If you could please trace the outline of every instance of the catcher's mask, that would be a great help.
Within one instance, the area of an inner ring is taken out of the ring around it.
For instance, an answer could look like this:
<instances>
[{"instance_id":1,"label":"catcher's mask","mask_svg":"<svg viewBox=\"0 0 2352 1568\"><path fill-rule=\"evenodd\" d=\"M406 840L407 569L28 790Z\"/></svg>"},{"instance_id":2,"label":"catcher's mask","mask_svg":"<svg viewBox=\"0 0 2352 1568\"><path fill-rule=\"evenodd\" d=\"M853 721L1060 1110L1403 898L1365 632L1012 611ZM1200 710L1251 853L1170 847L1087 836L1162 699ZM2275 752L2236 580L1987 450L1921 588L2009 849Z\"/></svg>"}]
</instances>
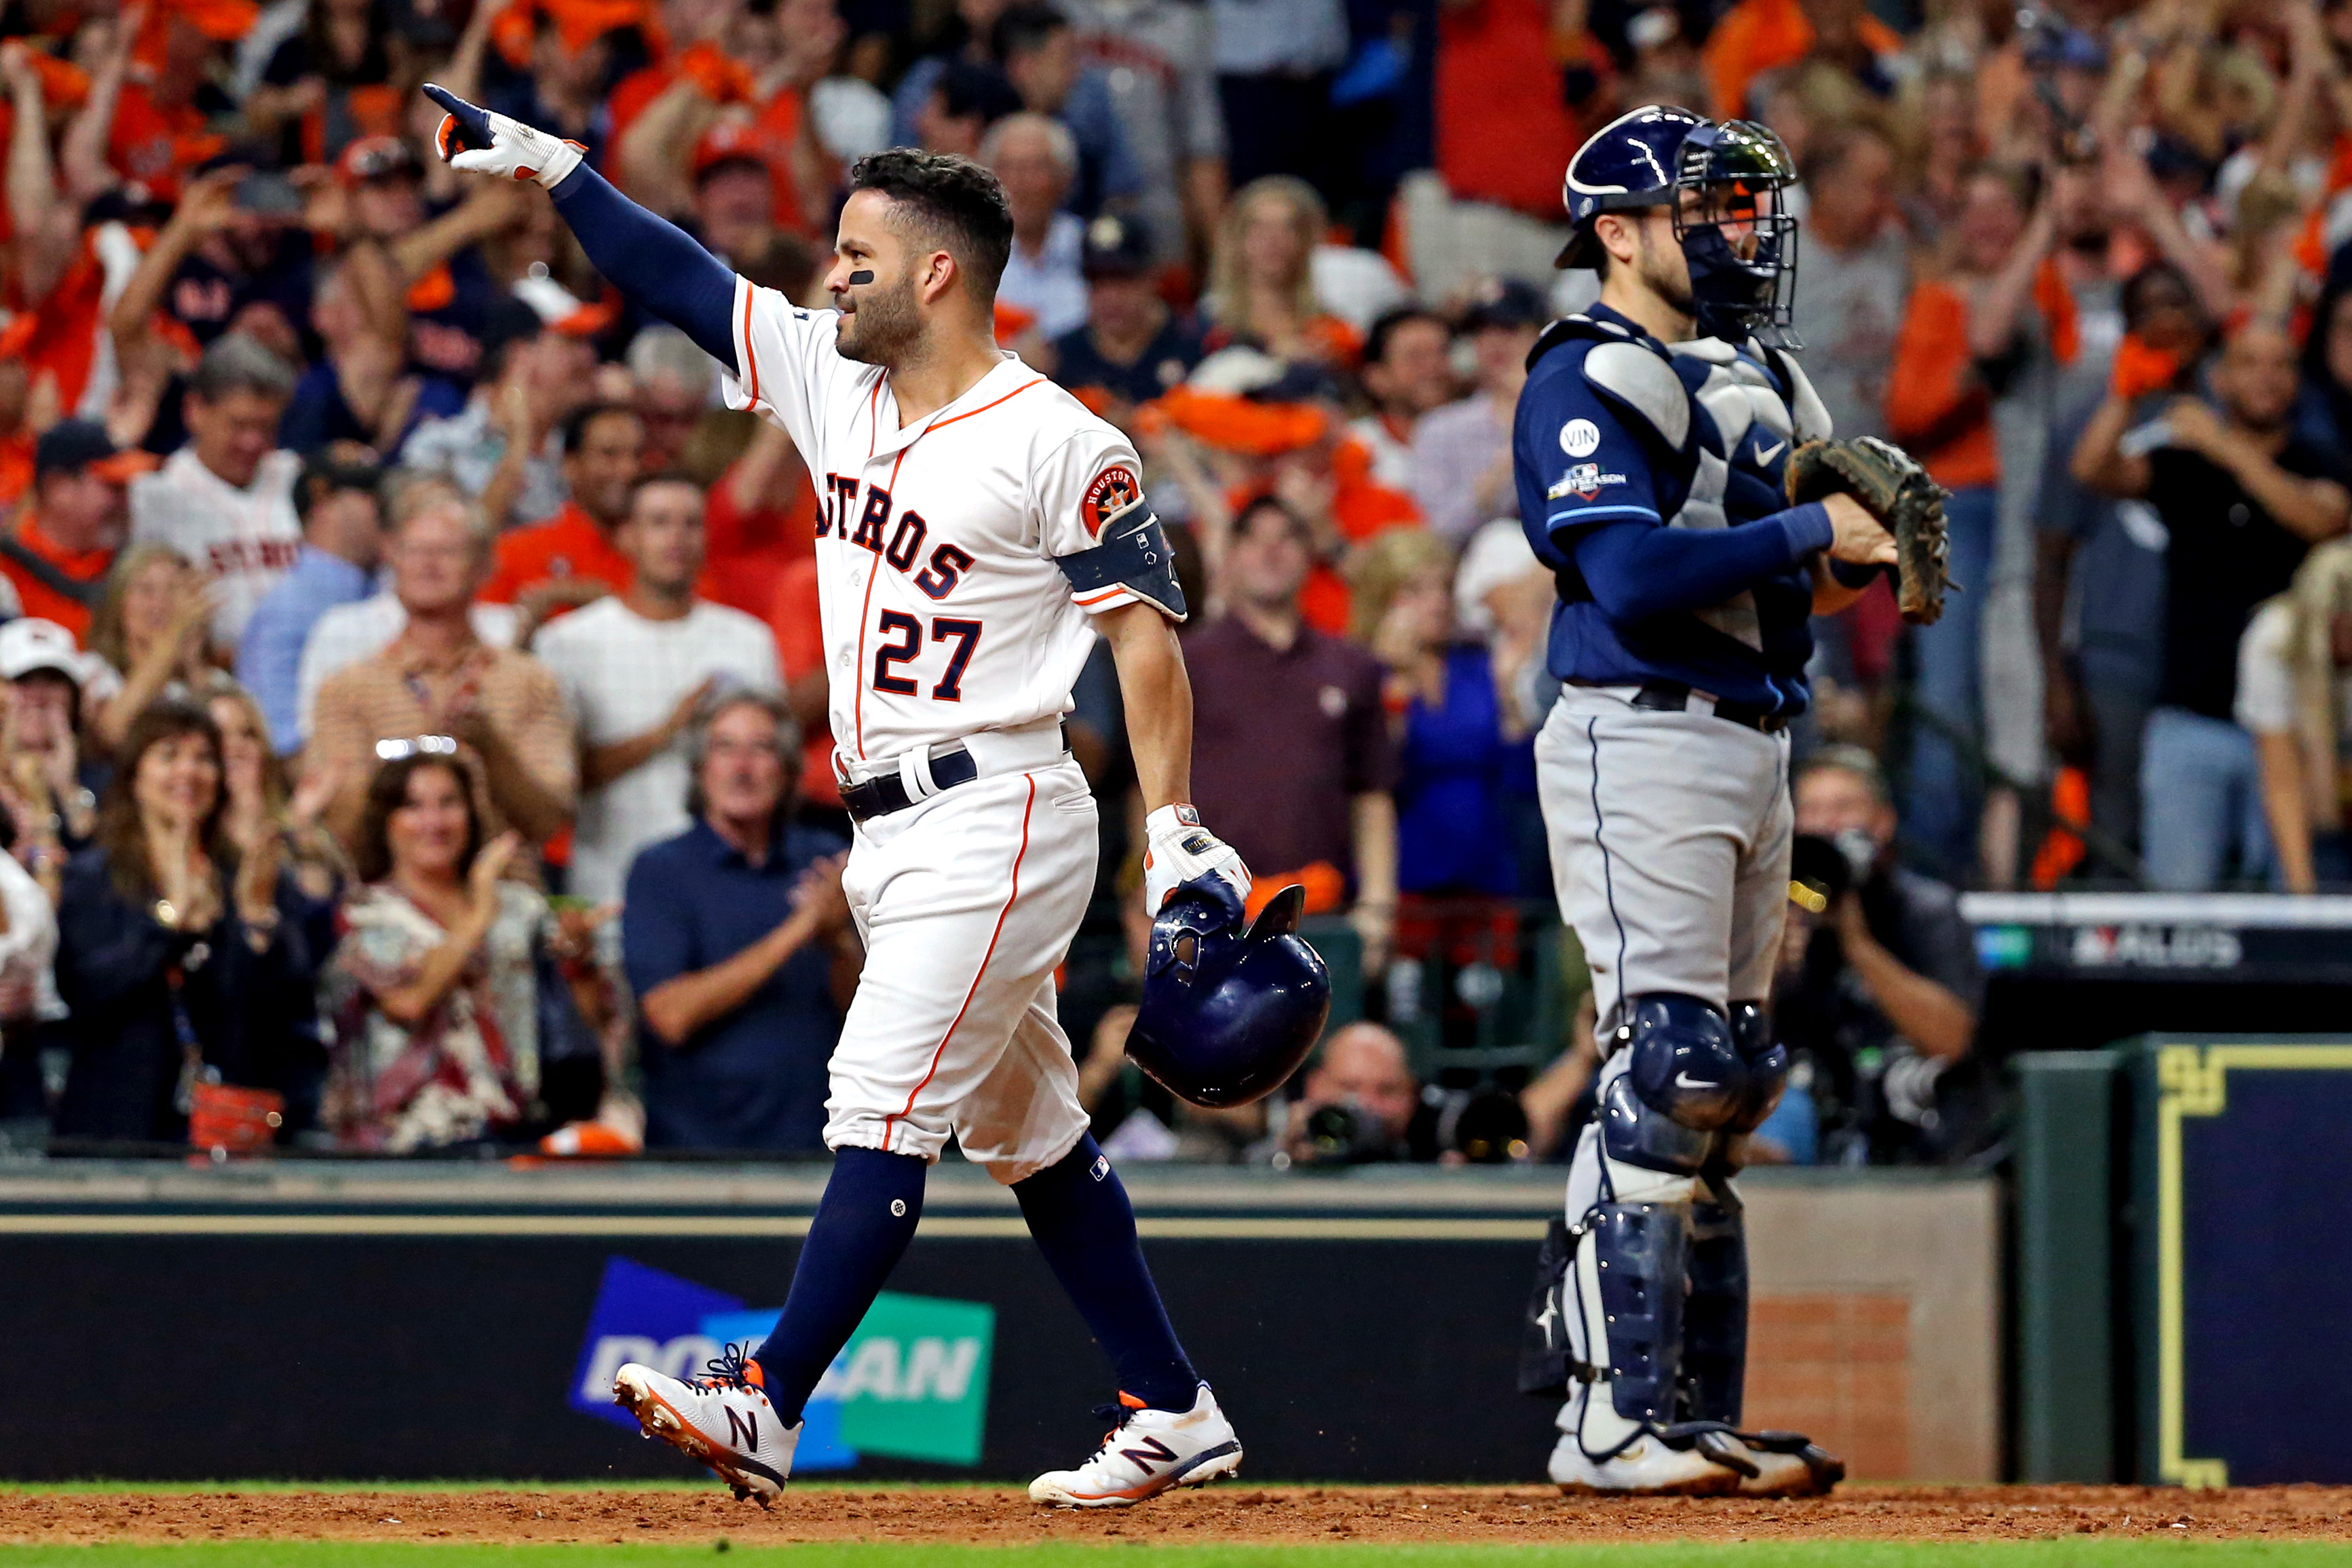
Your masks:
<instances>
[{"instance_id":1,"label":"catcher's mask","mask_svg":"<svg viewBox=\"0 0 2352 1568\"><path fill-rule=\"evenodd\" d=\"M1674 207L1674 230L1686 260L1696 323L1702 335L1738 343L1752 334L1786 349L1800 348L1790 322L1797 264L1797 223L1785 205L1787 190L1798 181L1793 161L1776 133L1755 121L1735 120L1695 126L1678 148L1675 183L1682 197Z\"/></svg>"}]
</instances>

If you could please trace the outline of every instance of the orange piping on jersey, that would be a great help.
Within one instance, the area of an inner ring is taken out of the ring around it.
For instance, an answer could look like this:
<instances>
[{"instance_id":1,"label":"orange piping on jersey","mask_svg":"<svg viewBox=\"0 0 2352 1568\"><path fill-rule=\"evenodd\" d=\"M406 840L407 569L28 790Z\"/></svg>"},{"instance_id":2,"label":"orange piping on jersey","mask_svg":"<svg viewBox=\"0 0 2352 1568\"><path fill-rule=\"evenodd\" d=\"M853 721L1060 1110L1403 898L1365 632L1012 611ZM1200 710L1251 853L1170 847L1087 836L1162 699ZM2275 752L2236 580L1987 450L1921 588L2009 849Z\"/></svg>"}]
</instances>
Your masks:
<instances>
[{"instance_id":1,"label":"orange piping on jersey","mask_svg":"<svg viewBox=\"0 0 2352 1568\"><path fill-rule=\"evenodd\" d=\"M864 648L867 619L875 580L878 576L878 567L868 579L859 622L857 665L854 688L854 742L859 761L865 760L862 722L866 676ZM952 423L983 413L1047 380L1041 376L974 410L928 425L897 453L888 488L895 494L899 470L908 451L926 434ZM878 437L878 396L883 379L877 377L869 404L869 462Z\"/></svg>"},{"instance_id":2,"label":"orange piping on jersey","mask_svg":"<svg viewBox=\"0 0 2352 1568\"><path fill-rule=\"evenodd\" d=\"M1130 591L1122 585L1115 585L1088 596L1074 596L1074 602L1081 607L1089 608L1097 604L1105 602Z\"/></svg>"},{"instance_id":3,"label":"orange piping on jersey","mask_svg":"<svg viewBox=\"0 0 2352 1568\"><path fill-rule=\"evenodd\" d=\"M892 1152L890 1148L896 1121L910 1114L917 1097L933 1077L945 1047L966 1012L989 964L1013 902L1018 898L1020 868L1027 848L1036 786L1034 773L1026 776L1028 793L1024 810L1022 841L1012 868L1011 887L980 967L955 1017L939 1042L925 1075L910 1092L902 1112L886 1116L883 1152Z\"/></svg>"},{"instance_id":4,"label":"orange piping on jersey","mask_svg":"<svg viewBox=\"0 0 2352 1568\"><path fill-rule=\"evenodd\" d=\"M879 574L879 558L877 554L875 569L868 580L860 616L859 646L854 707L856 748L860 761L865 759L862 735L862 701L865 688L864 641L873 590ZM894 460L889 489L895 494L899 471L908 449L903 447ZM877 381L877 398L879 385Z\"/></svg>"},{"instance_id":5,"label":"orange piping on jersey","mask_svg":"<svg viewBox=\"0 0 2352 1568\"><path fill-rule=\"evenodd\" d=\"M928 427L922 434L926 434L957 422L982 413L1037 385L1044 384L1047 378L1039 377L976 409L940 421L938 424Z\"/></svg>"},{"instance_id":6,"label":"orange piping on jersey","mask_svg":"<svg viewBox=\"0 0 2352 1568\"><path fill-rule=\"evenodd\" d=\"M759 379L751 346L751 308L756 288L748 283L744 287L742 337L750 401L755 404L759 400Z\"/></svg>"}]
</instances>

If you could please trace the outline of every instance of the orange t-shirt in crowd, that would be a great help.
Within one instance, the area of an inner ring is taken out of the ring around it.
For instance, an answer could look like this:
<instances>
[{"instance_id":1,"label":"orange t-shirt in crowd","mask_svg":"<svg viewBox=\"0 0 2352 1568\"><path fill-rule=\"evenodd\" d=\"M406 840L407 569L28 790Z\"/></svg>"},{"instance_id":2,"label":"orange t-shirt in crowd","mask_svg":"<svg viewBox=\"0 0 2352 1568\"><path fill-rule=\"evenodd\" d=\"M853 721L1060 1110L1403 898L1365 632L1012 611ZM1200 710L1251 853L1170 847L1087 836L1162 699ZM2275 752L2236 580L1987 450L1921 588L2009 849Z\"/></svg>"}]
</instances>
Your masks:
<instances>
[{"instance_id":1,"label":"orange t-shirt in crowd","mask_svg":"<svg viewBox=\"0 0 2352 1568\"><path fill-rule=\"evenodd\" d=\"M776 642L781 673L787 685L823 665L824 656L821 629L817 564L813 554L786 565L775 580L774 592L765 616ZM842 802L831 763L835 742L827 725L810 725L804 742L804 762L799 799L811 804L838 809Z\"/></svg>"},{"instance_id":2,"label":"orange t-shirt in crowd","mask_svg":"<svg viewBox=\"0 0 2352 1568\"><path fill-rule=\"evenodd\" d=\"M1457 199L1491 202L1555 221L1561 203L1559 174L1580 145L1578 128L1562 97L1560 66L1553 45L1549 0L1486 0L1479 5L1441 7L1435 63L1435 131L1437 163L1449 193Z\"/></svg>"},{"instance_id":3,"label":"orange t-shirt in crowd","mask_svg":"<svg viewBox=\"0 0 2352 1568\"><path fill-rule=\"evenodd\" d=\"M30 430L21 430L12 434L0 437L0 507L12 507L29 487L34 476L36 437Z\"/></svg>"},{"instance_id":4,"label":"orange t-shirt in crowd","mask_svg":"<svg viewBox=\"0 0 2352 1568\"><path fill-rule=\"evenodd\" d=\"M1719 120L1744 117L1748 89L1757 75L1804 57L1813 47L1817 33L1798 0L1742 0L1715 26L1701 53L1712 102L1711 113ZM1864 14L1856 23L1856 37L1874 55L1885 56L1901 51L1901 37L1874 17Z\"/></svg>"},{"instance_id":5,"label":"orange t-shirt in crowd","mask_svg":"<svg viewBox=\"0 0 2352 1568\"><path fill-rule=\"evenodd\" d=\"M1890 435L1916 456L1937 482L1949 488L1994 485L2000 476L1988 391L1975 374L1968 340L1969 305L1965 294L1947 282L1927 280L1914 287L1897 338L1885 401Z\"/></svg>"},{"instance_id":6,"label":"orange t-shirt in crowd","mask_svg":"<svg viewBox=\"0 0 2352 1568\"><path fill-rule=\"evenodd\" d=\"M681 78L690 78L714 104L724 105L747 99L754 85L750 70L711 43L699 43L675 56L665 52L616 84L606 99L610 123L606 137L606 174L615 172L619 141L634 120Z\"/></svg>"},{"instance_id":7,"label":"orange t-shirt in crowd","mask_svg":"<svg viewBox=\"0 0 2352 1568\"><path fill-rule=\"evenodd\" d=\"M773 607L779 577L793 561L814 558L815 499L804 465L795 464L796 476L793 491L783 505L740 509L734 499L733 465L709 489L706 512L707 563L698 591L702 597L766 620Z\"/></svg>"},{"instance_id":8,"label":"orange t-shirt in crowd","mask_svg":"<svg viewBox=\"0 0 2352 1568\"><path fill-rule=\"evenodd\" d=\"M95 230L85 230L75 257L44 299L30 302L0 336L0 357L23 361L35 390L45 378L54 382L55 406L69 412L80 403L96 358L99 334L104 330L106 274L91 243Z\"/></svg>"},{"instance_id":9,"label":"orange t-shirt in crowd","mask_svg":"<svg viewBox=\"0 0 2352 1568\"><path fill-rule=\"evenodd\" d=\"M790 152L800 133L804 107L800 93L790 89L778 90L762 104L754 99L755 82L748 68L707 42L635 71L614 87L607 100L610 125L606 137L604 172L610 178L618 176L621 140L635 119L680 79L690 80L713 105L748 104L753 107L747 150L755 152L768 166L772 182L774 220L778 225L796 233L806 233L809 225L792 171Z\"/></svg>"},{"instance_id":10,"label":"orange t-shirt in crowd","mask_svg":"<svg viewBox=\"0 0 2352 1568\"><path fill-rule=\"evenodd\" d=\"M567 502L562 511L546 522L509 532L499 539L493 575L479 592L481 600L511 604L529 588L555 578L583 577L604 582L617 593L627 591L635 570L604 532L575 502Z\"/></svg>"},{"instance_id":11,"label":"orange t-shirt in crowd","mask_svg":"<svg viewBox=\"0 0 2352 1568\"><path fill-rule=\"evenodd\" d=\"M177 200L182 175L226 147L226 139L207 131L205 116L192 104L168 110L157 104L144 85L132 82L121 88L108 147L109 163L127 179L144 184L152 193L165 201Z\"/></svg>"},{"instance_id":12,"label":"orange t-shirt in crowd","mask_svg":"<svg viewBox=\"0 0 2352 1568\"><path fill-rule=\"evenodd\" d=\"M19 519L8 548L0 548L0 572L13 583L26 616L51 621L70 630L78 642L85 643L100 589L117 554L110 548L79 552L64 550L40 530L37 517L28 509ZM34 556L68 581L90 589L86 598L69 596L51 585L15 554L17 549Z\"/></svg>"}]
</instances>

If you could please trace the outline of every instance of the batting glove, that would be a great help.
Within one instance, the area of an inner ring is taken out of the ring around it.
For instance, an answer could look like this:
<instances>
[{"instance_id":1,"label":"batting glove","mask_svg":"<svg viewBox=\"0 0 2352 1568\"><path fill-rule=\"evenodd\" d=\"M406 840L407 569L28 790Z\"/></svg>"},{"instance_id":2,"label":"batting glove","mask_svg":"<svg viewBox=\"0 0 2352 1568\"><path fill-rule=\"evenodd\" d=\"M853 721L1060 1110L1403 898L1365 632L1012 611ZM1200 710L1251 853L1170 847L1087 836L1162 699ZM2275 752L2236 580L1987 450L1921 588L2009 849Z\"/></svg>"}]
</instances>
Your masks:
<instances>
[{"instance_id":1,"label":"batting glove","mask_svg":"<svg viewBox=\"0 0 2352 1568\"><path fill-rule=\"evenodd\" d=\"M564 140L471 104L436 84L425 84L423 92L446 111L437 131L436 144L443 160L457 170L536 182L551 191L578 166L587 150L583 144Z\"/></svg>"},{"instance_id":2,"label":"batting glove","mask_svg":"<svg viewBox=\"0 0 2352 1568\"><path fill-rule=\"evenodd\" d=\"M1211 891L1231 897L1236 919L1253 882L1237 851L1201 828L1197 812L1191 805L1170 805L1152 811L1146 820L1145 887L1147 910L1156 916L1178 886L1208 879L1218 884Z\"/></svg>"}]
</instances>

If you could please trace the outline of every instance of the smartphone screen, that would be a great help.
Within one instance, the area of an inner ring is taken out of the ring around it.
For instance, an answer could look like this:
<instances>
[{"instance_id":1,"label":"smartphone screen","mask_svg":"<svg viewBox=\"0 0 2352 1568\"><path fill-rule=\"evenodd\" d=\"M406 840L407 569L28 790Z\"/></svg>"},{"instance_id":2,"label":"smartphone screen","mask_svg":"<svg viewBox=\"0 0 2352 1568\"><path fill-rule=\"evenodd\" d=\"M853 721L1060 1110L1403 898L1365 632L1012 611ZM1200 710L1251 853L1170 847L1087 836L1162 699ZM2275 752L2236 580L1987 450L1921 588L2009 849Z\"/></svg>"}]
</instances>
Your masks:
<instances>
[{"instance_id":1,"label":"smartphone screen","mask_svg":"<svg viewBox=\"0 0 2352 1568\"><path fill-rule=\"evenodd\" d=\"M307 204L301 193L282 172L258 172L247 175L238 182L235 195L235 205L240 210L260 215L278 217L299 217Z\"/></svg>"}]
</instances>

